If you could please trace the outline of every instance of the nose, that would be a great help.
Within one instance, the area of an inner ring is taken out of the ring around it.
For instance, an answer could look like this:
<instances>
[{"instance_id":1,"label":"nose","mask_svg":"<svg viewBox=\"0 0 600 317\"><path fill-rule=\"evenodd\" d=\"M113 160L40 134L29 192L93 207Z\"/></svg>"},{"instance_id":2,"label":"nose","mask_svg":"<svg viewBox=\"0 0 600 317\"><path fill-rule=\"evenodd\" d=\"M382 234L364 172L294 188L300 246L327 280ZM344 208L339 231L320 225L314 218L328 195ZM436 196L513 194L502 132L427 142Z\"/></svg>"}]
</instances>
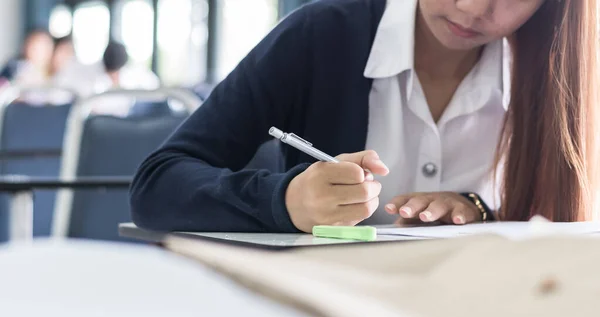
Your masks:
<instances>
[{"instance_id":1,"label":"nose","mask_svg":"<svg viewBox=\"0 0 600 317\"><path fill-rule=\"evenodd\" d=\"M456 5L457 9L469 15L473 18L478 18L483 17L490 14L493 10L493 2L496 0L456 0Z\"/></svg>"}]
</instances>

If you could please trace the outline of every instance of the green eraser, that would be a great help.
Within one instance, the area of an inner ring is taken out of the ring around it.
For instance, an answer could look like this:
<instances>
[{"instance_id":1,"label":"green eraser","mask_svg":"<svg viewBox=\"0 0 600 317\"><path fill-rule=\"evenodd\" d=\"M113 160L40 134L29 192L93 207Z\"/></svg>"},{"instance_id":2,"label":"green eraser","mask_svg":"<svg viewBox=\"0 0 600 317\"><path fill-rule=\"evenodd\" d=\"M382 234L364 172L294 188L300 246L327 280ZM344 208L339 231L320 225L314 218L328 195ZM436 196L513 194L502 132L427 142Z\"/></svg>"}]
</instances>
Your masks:
<instances>
[{"instance_id":1,"label":"green eraser","mask_svg":"<svg viewBox=\"0 0 600 317\"><path fill-rule=\"evenodd\" d=\"M317 237L330 238L345 239L350 240L371 241L376 240L377 235L377 231L375 227L367 226L358 226L354 227L346 226L314 226L312 231L313 235Z\"/></svg>"}]
</instances>

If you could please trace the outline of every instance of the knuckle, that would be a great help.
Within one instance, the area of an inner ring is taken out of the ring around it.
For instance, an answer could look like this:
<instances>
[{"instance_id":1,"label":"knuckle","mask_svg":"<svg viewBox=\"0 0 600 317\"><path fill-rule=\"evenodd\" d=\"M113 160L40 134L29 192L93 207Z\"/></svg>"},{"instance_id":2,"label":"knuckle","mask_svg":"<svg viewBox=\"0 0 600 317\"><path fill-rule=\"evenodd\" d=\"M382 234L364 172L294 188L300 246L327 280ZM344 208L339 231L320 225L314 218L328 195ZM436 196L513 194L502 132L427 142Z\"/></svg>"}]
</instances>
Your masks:
<instances>
[{"instance_id":1,"label":"knuckle","mask_svg":"<svg viewBox=\"0 0 600 317\"><path fill-rule=\"evenodd\" d=\"M446 210L450 208L450 204L446 201L442 200L433 200L430 204L430 206L432 206L435 208L439 209Z\"/></svg>"},{"instance_id":2,"label":"knuckle","mask_svg":"<svg viewBox=\"0 0 600 317\"><path fill-rule=\"evenodd\" d=\"M361 200L367 201L369 198L371 194L371 187L370 185L366 183L361 183L363 184L358 185L358 195Z\"/></svg>"},{"instance_id":3,"label":"knuckle","mask_svg":"<svg viewBox=\"0 0 600 317\"><path fill-rule=\"evenodd\" d=\"M375 212L379 205L379 200L380 199L376 198L360 205L359 213L362 219L364 219L368 218Z\"/></svg>"},{"instance_id":4,"label":"knuckle","mask_svg":"<svg viewBox=\"0 0 600 317\"><path fill-rule=\"evenodd\" d=\"M346 166L344 173L354 181L358 182L362 182L364 179L364 171L359 165L352 163L347 163Z\"/></svg>"},{"instance_id":5,"label":"knuckle","mask_svg":"<svg viewBox=\"0 0 600 317\"><path fill-rule=\"evenodd\" d=\"M315 172L322 168L323 166L322 162L316 162L312 164L305 170L308 172Z\"/></svg>"},{"instance_id":6,"label":"knuckle","mask_svg":"<svg viewBox=\"0 0 600 317\"><path fill-rule=\"evenodd\" d=\"M311 181L320 177L323 173L323 164L320 163L322 162L318 162L309 166L305 172L306 178L310 181Z\"/></svg>"},{"instance_id":7,"label":"knuckle","mask_svg":"<svg viewBox=\"0 0 600 317\"><path fill-rule=\"evenodd\" d=\"M372 182L368 183L362 183L361 186L361 190L362 198L366 201L370 200L379 196L380 192L381 192L382 186L379 182Z\"/></svg>"},{"instance_id":8,"label":"knuckle","mask_svg":"<svg viewBox=\"0 0 600 317\"><path fill-rule=\"evenodd\" d=\"M418 206L426 205L428 201L425 196L413 196L415 197L411 197L406 204Z\"/></svg>"},{"instance_id":9,"label":"knuckle","mask_svg":"<svg viewBox=\"0 0 600 317\"><path fill-rule=\"evenodd\" d=\"M366 150L365 152L364 150L364 155L367 156L378 156L377 152L374 150Z\"/></svg>"},{"instance_id":10,"label":"knuckle","mask_svg":"<svg viewBox=\"0 0 600 317\"><path fill-rule=\"evenodd\" d=\"M463 202L456 202L454 206L455 210L461 211L465 211L470 209L470 206L469 206Z\"/></svg>"},{"instance_id":11,"label":"knuckle","mask_svg":"<svg viewBox=\"0 0 600 317\"><path fill-rule=\"evenodd\" d=\"M402 196L396 196L392 198L390 202L398 206L399 207L408 203L409 199L410 198L404 195L400 195ZM380 193L382 188L383 187L380 187Z\"/></svg>"}]
</instances>

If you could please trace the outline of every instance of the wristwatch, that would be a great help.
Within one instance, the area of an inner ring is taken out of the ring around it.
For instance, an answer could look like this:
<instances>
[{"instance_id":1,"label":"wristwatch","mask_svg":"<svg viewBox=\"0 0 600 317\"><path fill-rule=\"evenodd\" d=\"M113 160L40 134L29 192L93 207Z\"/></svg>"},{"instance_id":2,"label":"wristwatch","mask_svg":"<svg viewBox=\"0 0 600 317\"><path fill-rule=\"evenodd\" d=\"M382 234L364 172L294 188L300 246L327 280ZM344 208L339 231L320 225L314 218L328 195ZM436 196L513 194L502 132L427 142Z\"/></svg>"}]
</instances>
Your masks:
<instances>
[{"instance_id":1,"label":"wristwatch","mask_svg":"<svg viewBox=\"0 0 600 317\"><path fill-rule=\"evenodd\" d=\"M481 198L480 196L474 193L461 193L462 196L466 198L474 204L477 208L481 214L482 220L483 222L494 221L495 221L495 218L493 213L491 210L485 203Z\"/></svg>"}]
</instances>

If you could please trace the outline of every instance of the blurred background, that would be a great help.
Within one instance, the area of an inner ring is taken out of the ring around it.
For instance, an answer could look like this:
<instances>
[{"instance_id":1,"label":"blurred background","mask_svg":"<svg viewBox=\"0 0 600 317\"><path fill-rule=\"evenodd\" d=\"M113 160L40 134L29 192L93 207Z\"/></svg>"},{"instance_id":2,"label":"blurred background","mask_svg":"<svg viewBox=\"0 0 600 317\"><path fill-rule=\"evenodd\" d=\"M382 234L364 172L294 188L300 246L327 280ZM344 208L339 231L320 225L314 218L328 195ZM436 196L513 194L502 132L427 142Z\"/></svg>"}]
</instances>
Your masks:
<instances>
[{"instance_id":1,"label":"blurred background","mask_svg":"<svg viewBox=\"0 0 600 317\"><path fill-rule=\"evenodd\" d=\"M207 97L211 91L268 32L285 16L310 0L63 0L2 0L0 4L0 242L50 236L127 242L118 235L118 224L130 222L127 189L140 162L156 149ZM277 146L271 143L262 147L250 165L259 168L281 169Z\"/></svg>"},{"instance_id":2,"label":"blurred background","mask_svg":"<svg viewBox=\"0 0 600 317\"><path fill-rule=\"evenodd\" d=\"M308 0L111 0L107 1L57 0L5 0L0 3L0 59L3 64L23 52L28 33L40 30L47 31L55 40L71 35L75 54L79 62L84 65L100 64L104 51L110 40L118 41L124 45L129 55L128 67L144 68L155 73L164 86L192 86L202 82L214 83L224 78L247 52L284 16Z\"/></svg>"}]
</instances>

